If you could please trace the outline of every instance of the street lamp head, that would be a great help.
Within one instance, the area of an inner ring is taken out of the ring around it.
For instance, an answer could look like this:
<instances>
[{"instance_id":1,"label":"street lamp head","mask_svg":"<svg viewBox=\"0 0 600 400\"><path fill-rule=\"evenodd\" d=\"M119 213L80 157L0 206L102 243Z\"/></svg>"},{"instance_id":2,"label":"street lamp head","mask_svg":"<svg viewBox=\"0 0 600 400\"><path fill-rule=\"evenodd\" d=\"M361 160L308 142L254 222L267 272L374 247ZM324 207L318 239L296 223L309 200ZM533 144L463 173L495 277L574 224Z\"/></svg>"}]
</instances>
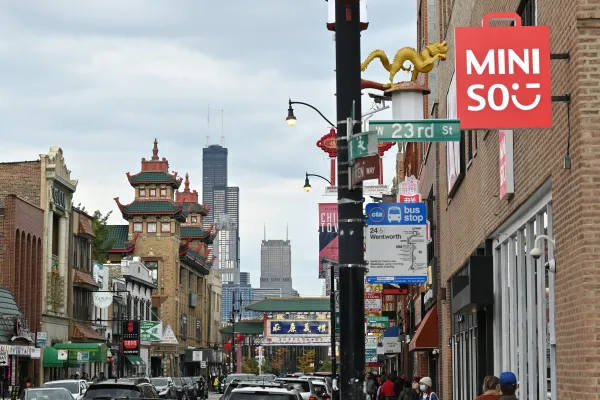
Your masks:
<instances>
[{"instance_id":1,"label":"street lamp head","mask_svg":"<svg viewBox=\"0 0 600 400\"><path fill-rule=\"evenodd\" d=\"M305 181L304 187L303 187L305 191L306 192L308 193L311 189L311 187L308 176L306 176Z\"/></svg>"},{"instance_id":2,"label":"street lamp head","mask_svg":"<svg viewBox=\"0 0 600 400\"><path fill-rule=\"evenodd\" d=\"M296 124L297 120L294 114L293 107L292 109L291 98L289 101L288 115L286 119L286 123L290 126L294 126Z\"/></svg>"}]
</instances>

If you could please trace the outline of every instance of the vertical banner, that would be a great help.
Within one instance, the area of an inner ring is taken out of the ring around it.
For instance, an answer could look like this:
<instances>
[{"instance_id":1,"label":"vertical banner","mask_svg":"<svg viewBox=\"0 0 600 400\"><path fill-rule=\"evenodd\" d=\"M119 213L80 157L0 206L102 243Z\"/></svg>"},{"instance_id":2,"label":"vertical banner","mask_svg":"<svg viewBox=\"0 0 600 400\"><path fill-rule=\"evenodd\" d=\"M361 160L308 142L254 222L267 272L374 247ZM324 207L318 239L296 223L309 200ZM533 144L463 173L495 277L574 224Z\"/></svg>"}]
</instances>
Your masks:
<instances>
[{"instance_id":1,"label":"vertical banner","mask_svg":"<svg viewBox=\"0 0 600 400\"><path fill-rule=\"evenodd\" d=\"M338 250L338 207L337 203L319 203L319 278L325 278L325 271L323 266L324 260L332 261L337 263L339 261Z\"/></svg>"}]
</instances>

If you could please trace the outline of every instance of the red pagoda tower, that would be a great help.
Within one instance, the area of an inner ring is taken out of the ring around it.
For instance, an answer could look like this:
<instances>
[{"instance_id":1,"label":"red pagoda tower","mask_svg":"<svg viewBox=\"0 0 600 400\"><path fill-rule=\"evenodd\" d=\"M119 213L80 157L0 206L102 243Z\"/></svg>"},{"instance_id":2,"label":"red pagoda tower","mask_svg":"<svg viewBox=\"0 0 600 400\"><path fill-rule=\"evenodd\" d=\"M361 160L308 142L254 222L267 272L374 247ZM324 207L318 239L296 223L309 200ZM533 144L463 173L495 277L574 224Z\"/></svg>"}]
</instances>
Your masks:
<instances>
[{"instance_id":1,"label":"red pagoda tower","mask_svg":"<svg viewBox=\"0 0 600 400\"><path fill-rule=\"evenodd\" d=\"M113 244L108 256L111 262L120 262L124 256L138 256L151 273L156 287L152 294L152 306L163 324L163 333L168 324L177 337L178 345L152 344L151 358L171 360L163 369L164 373L176 374L180 356L190 347L199 348L206 345L210 318L208 307L203 307L210 295L207 288L208 275L216 272L211 270L216 257L211 255L207 245L212 244L217 232L212 228L208 231L202 230L202 218L208 214L209 209L198 202L198 193L189 189L189 178L186 173L184 192L177 192L183 180L175 171L170 172L168 159L158 157L158 143L155 138L151 160L141 159L141 172L134 175L126 173L128 180L134 191L134 200L128 204L121 203L119 197L114 199L128 225L112 225L109 239Z\"/></svg>"}]
</instances>

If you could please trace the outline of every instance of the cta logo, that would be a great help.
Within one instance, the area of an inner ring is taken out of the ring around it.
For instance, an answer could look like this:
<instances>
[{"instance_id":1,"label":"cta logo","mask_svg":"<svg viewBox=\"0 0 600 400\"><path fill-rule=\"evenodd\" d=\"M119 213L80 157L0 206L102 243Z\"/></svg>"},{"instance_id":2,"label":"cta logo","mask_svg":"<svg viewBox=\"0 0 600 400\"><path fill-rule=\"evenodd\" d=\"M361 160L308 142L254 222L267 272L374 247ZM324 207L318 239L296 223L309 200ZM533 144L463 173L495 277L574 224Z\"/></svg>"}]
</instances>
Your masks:
<instances>
[{"instance_id":1,"label":"cta logo","mask_svg":"<svg viewBox=\"0 0 600 400\"><path fill-rule=\"evenodd\" d=\"M385 218L386 213L382 207L377 206L372 208L369 212L369 218L372 222L377 223L383 222Z\"/></svg>"}]
</instances>

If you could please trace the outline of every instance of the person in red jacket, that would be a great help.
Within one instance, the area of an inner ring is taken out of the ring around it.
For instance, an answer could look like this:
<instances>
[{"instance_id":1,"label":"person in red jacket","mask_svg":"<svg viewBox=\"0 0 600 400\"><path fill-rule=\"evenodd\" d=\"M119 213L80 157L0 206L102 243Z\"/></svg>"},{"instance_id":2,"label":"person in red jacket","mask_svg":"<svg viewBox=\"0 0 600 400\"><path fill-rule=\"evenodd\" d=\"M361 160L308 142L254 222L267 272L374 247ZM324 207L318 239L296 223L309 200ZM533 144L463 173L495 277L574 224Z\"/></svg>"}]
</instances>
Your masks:
<instances>
[{"instance_id":1,"label":"person in red jacket","mask_svg":"<svg viewBox=\"0 0 600 400\"><path fill-rule=\"evenodd\" d=\"M395 400L396 398L394 388L394 382L392 379L393 377L391 373L387 378L389 378L383 384L381 388L380 398L383 400Z\"/></svg>"}]
</instances>

